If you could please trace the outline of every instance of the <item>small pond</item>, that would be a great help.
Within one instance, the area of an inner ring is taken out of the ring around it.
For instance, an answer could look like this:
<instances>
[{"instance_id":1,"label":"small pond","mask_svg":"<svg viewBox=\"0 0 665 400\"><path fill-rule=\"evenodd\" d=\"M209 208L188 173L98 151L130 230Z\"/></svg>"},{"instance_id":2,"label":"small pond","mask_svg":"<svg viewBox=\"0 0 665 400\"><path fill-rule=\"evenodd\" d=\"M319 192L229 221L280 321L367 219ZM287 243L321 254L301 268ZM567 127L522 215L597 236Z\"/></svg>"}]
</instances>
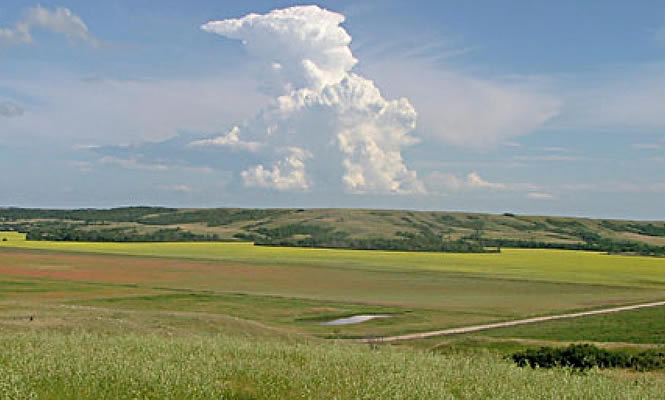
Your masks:
<instances>
[{"instance_id":1,"label":"small pond","mask_svg":"<svg viewBox=\"0 0 665 400\"><path fill-rule=\"evenodd\" d=\"M320 323L320 325L331 326L346 325L355 324L375 319L380 318L389 318L391 315L383 315L377 314L375 315L357 315L333 320Z\"/></svg>"}]
</instances>

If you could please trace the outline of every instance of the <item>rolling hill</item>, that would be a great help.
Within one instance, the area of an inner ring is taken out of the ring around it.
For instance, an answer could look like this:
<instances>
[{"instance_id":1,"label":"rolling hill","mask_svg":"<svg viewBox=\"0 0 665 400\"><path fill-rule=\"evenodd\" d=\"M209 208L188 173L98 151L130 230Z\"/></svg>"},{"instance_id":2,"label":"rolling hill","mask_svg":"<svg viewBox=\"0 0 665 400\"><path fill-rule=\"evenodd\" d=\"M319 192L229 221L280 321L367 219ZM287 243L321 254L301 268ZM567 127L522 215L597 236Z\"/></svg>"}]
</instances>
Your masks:
<instances>
[{"instance_id":1,"label":"rolling hill","mask_svg":"<svg viewBox=\"0 0 665 400\"><path fill-rule=\"evenodd\" d=\"M516 215L512 213L496 214L391 210L343 209L251 209L229 208L201 209L181 209L157 207L125 207L110 209L55 210L12 208L0 209L0 230L13 230L26 232L30 240L123 241L249 241L264 245L406 250L474 252L503 247L554 248L609 251L620 253L665 254L665 222Z\"/></svg>"}]
</instances>

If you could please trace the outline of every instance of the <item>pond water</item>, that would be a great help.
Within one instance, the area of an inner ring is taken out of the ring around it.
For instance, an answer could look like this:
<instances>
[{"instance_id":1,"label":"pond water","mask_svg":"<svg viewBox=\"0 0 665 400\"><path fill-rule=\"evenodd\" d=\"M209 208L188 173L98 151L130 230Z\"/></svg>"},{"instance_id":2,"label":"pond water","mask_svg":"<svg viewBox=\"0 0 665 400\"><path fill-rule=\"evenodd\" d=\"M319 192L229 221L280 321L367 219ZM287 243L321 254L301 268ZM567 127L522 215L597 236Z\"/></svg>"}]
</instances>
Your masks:
<instances>
[{"instance_id":1,"label":"pond water","mask_svg":"<svg viewBox=\"0 0 665 400\"><path fill-rule=\"evenodd\" d=\"M337 319L320 323L320 325L332 326L343 325L355 324L379 318L389 318L391 315L382 315L379 314L375 315L359 315Z\"/></svg>"}]
</instances>

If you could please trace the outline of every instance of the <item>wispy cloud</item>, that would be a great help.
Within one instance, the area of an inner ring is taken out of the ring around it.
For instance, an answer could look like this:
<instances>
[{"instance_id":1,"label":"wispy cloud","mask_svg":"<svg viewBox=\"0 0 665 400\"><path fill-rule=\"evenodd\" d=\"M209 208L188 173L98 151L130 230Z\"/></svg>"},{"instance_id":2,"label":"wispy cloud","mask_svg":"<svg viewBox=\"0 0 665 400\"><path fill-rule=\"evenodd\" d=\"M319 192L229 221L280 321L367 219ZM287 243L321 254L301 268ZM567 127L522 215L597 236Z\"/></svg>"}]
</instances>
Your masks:
<instances>
[{"instance_id":1,"label":"wispy cloud","mask_svg":"<svg viewBox=\"0 0 665 400\"><path fill-rule=\"evenodd\" d=\"M665 192L665 182L643 182L639 183L631 182L610 182L587 184L566 184L559 186L563 190L573 192L587 192L610 193L658 193Z\"/></svg>"},{"instance_id":2,"label":"wispy cloud","mask_svg":"<svg viewBox=\"0 0 665 400\"><path fill-rule=\"evenodd\" d=\"M518 192L534 191L543 190L540 186L529 183L508 183L492 181L486 179L480 176L480 174L474 171L463 177L458 177L456 174L444 173L436 171L426 175L425 181L429 190L435 193L465 191L495 191Z\"/></svg>"},{"instance_id":3,"label":"wispy cloud","mask_svg":"<svg viewBox=\"0 0 665 400\"><path fill-rule=\"evenodd\" d=\"M547 155L523 156L516 156L514 160L523 161L546 161L557 162L580 161L588 161L590 158L582 157L565 155L555 154L549 154Z\"/></svg>"},{"instance_id":4,"label":"wispy cloud","mask_svg":"<svg viewBox=\"0 0 665 400\"><path fill-rule=\"evenodd\" d=\"M541 192L529 192L526 197L529 199L534 200L551 200L555 198L552 194Z\"/></svg>"},{"instance_id":5,"label":"wispy cloud","mask_svg":"<svg viewBox=\"0 0 665 400\"><path fill-rule=\"evenodd\" d=\"M99 163L107 165L112 165L131 170L138 170L162 172L165 171L185 171L199 173L210 173L214 171L213 168L205 166L192 166L179 164L173 161L156 161L158 162L145 161L139 158L133 157L126 158L111 156L105 156L98 159Z\"/></svg>"},{"instance_id":6,"label":"wispy cloud","mask_svg":"<svg viewBox=\"0 0 665 400\"><path fill-rule=\"evenodd\" d=\"M503 190L507 189L507 185L502 183L492 182L487 181L480 177L480 175L476 172L472 172L467 176L466 185L471 188L488 189L499 190Z\"/></svg>"},{"instance_id":7,"label":"wispy cloud","mask_svg":"<svg viewBox=\"0 0 665 400\"><path fill-rule=\"evenodd\" d=\"M178 184L174 185L166 185L158 186L157 188L161 190L173 192L189 193L193 190L190 186L183 184Z\"/></svg>"},{"instance_id":8,"label":"wispy cloud","mask_svg":"<svg viewBox=\"0 0 665 400\"><path fill-rule=\"evenodd\" d=\"M88 172L92 171L92 163L87 161L71 161L70 163L69 161L69 166L81 172Z\"/></svg>"},{"instance_id":9,"label":"wispy cloud","mask_svg":"<svg viewBox=\"0 0 665 400\"><path fill-rule=\"evenodd\" d=\"M634 148L640 150L660 150L664 148L665 148L665 145L661 143L636 143L631 146Z\"/></svg>"},{"instance_id":10,"label":"wispy cloud","mask_svg":"<svg viewBox=\"0 0 665 400\"><path fill-rule=\"evenodd\" d=\"M102 164L115 165L127 169L136 170L159 171L166 171L170 168L165 164L149 164L140 162L135 159L126 159L108 156L104 156L99 160Z\"/></svg>"},{"instance_id":11,"label":"wispy cloud","mask_svg":"<svg viewBox=\"0 0 665 400\"><path fill-rule=\"evenodd\" d=\"M204 139L191 142L188 146L197 147L214 146L227 147L234 149L243 150L253 152L258 151L263 145L262 143L253 141L243 141L237 136L240 130L239 126L235 126L225 135L209 139Z\"/></svg>"},{"instance_id":12,"label":"wispy cloud","mask_svg":"<svg viewBox=\"0 0 665 400\"><path fill-rule=\"evenodd\" d=\"M23 108L16 104L8 101L3 101L5 102L0 102L0 116L5 117L16 117L20 116L24 114Z\"/></svg>"},{"instance_id":13,"label":"wispy cloud","mask_svg":"<svg viewBox=\"0 0 665 400\"><path fill-rule=\"evenodd\" d=\"M548 146L544 147L539 147L535 149L545 152L560 152L558 153L564 152L562 153L570 152L571 150L567 148L558 146Z\"/></svg>"},{"instance_id":14,"label":"wispy cloud","mask_svg":"<svg viewBox=\"0 0 665 400\"><path fill-rule=\"evenodd\" d=\"M229 121L246 119L259 107L267 102L265 96L255 91L256 83L240 73L231 79L223 78L122 80L106 79L90 82L82 82L78 76L65 76L58 74L49 74L47 70L42 76L21 80L0 78L0 86L8 88L24 97L34 98L39 105L20 118L12 118L7 120L6 130L14 132L16 137L31 141L49 139L72 145L80 144L93 145L115 145L164 140L176 136L181 132L211 132L217 132L222 128L229 126ZM229 96L229 93L242 93L242 96Z\"/></svg>"},{"instance_id":15,"label":"wispy cloud","mask_svg":"<svg viewBox=\"0 0 665 400\"><path fill-rule=\"evenodd\" d=\"M44 7L37 5L37 6L27 9L23 18L15 24L13 28L4 28L0 27L0 44L16 45L19 44L28 44L33 42L32 31L35 29L40 29L64 36L69 40L83 42L95 47L99 46L99 41L90 33L86 24L80 17L67 8L59 7L54 10L50 10Z\"/></svg>"},{"instance_id":16,"label":"wispy cloud","mask_svg":"<svg viewBox=\"0 0 665 400\"><path fill-rule=\"evenodd\" d=\"M406 57L387 60L382 59L366 61L363 69L373 76L390 93L400 93L409 97L418 112L419 131L427 139L469 148L489 148L501 143L515 145L510 139L531 133L541 128L559 114L562 103L560 99L552 94L547 83L542 80L528 77L478 77L463 69L432 64L427 60Z\"/></svg>"}]
</instances>

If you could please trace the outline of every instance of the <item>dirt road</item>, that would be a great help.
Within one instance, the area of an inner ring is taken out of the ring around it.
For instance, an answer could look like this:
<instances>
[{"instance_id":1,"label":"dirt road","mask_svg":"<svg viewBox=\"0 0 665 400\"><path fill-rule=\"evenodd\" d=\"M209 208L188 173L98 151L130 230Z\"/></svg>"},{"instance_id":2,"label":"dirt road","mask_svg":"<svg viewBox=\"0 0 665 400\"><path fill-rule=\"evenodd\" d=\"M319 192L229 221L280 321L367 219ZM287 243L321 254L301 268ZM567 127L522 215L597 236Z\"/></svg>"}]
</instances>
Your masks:
<instances>
[{"instance_id":1,"label":"dirt road","mask_svg":"<svg viewBox=\"0 0 665 400\"><path fill-rule=\"evenodd\" d=\"M468 333L498 328L515 326L535 323L563 319L576 318L580 317L629 311L652 307L665 306L665 301L648 303L581 312L539 317L488 324L463 327L418 333L367 339L359 339L360 342L367 343L375 343L423 339L433 337Z\"/></svg>"}]
</instances>

